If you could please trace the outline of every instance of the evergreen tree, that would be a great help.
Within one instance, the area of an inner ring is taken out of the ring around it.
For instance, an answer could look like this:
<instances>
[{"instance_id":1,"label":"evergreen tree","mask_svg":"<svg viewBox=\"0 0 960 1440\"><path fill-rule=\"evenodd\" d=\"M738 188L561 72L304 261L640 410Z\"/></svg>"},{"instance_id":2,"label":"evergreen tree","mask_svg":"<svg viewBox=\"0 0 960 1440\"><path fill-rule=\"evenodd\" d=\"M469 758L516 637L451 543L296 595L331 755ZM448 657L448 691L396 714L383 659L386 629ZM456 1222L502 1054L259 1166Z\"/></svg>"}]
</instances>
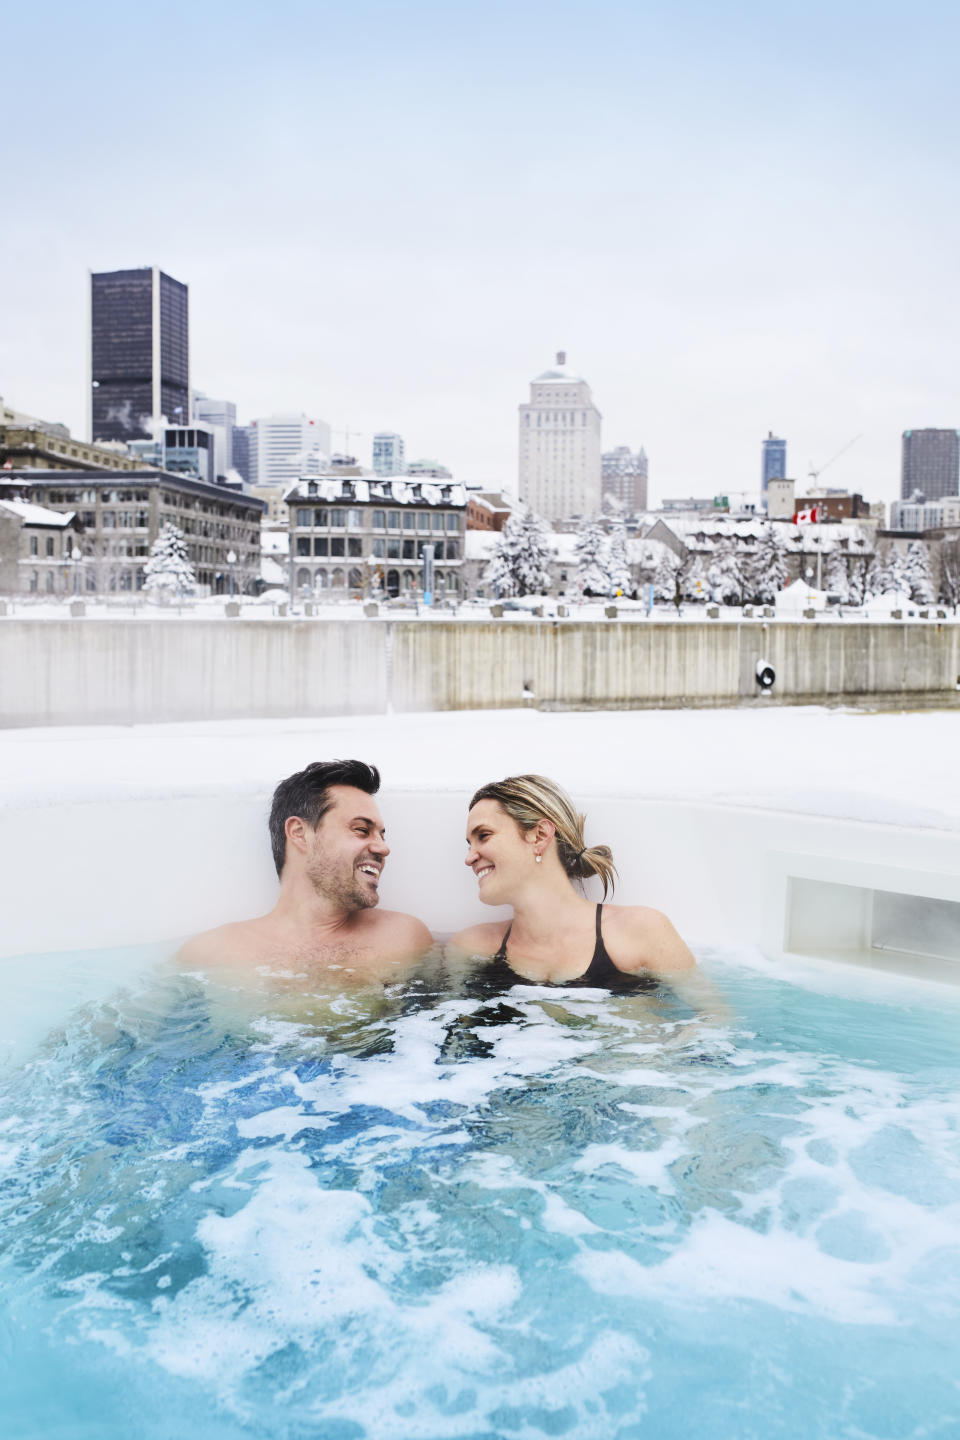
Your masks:
<instances>
[{"instance_id":1,"label":"evergreen tree","mask_svg":"<svg viewBox=\"0 0 960 1440\"><path fill-rule=\"evenodd\" d=\"M942 603L952 606L955 613L960 602L960 541L953 539L942 543L940 550L939 598Z\"/></svg>"},{"instance_id":2,"label":"evergreen tree","mask_svg":"<svg viewBox=\"0 0 960 1440\"><path fill-rule=\"evenodd\" d=\"M775 601L776 595L786 584L788 572L788 560L776 526L768 523L765 527L758 545L751 558L749 581L749 590L755 603L771 604Z\"/></svg>"},{"instance_id":3,"label":"evergreen tree","mask_svg":"<svg viewBox=\"0 0 960 1440\"><path fill-rule=\"evenodd\" d=\"M869 562L866 556L858 555L851 557L848 574L849 598L849 603L858 606L863 604L866 592L866 580Z\"/></svg>"},{"instance_id":4,"label":"evergreen tree","mask_svg":"<svg viewBox=\"0 0 960 1440\"><path fill-rule=\"evenodd\" d=\"M894 577L890 559L890 545L888 543L878 547L868 563L864 585L864 599L883 595L894 588Z\"/></svg>"},{"instance_id":5,"label":"evergreen tree","mask_svg":"<svg viewBox=\"0 0 960 1440\"><path fill-rule=\"evenodd\" d=\"M676 604L679 577L683 566L682 560L668 546L664 545L652 578L655 599Z\"/></svg>"},{"instance_id":6,"label":"evergreen tree","mask_svg":"<svg viewBox=\"0 0 960 1440\"><path fill-rule=\"evenodd\" d=\"M546 593L550 587L549 564L553 553L549 538L550 532L542 519L527 506L523 506L510 516L505 525L500 541L484 574L484 582L501 596L521 596Z\"/></svg>"},{"instance_id":7,"label":"evergreen tree","mask_svg":"<svg viewBox=\"0 0 960 1440\"><path fill-rule=\"evenodd\" d=\"M614 596L619 592L625 595L631 591L631 578L626 527L621 514L615 514L612 519L604 556L608 594Z\"/></svg>"},{"instance_id":8,"label":"evergreen tree","mask_svg":"<svg viewBox=\"0 0 960 1440\"><path fill-rule=\"evenodd\" d=\"M183 532L171 522L166 522L152 545L149 558L144 568L144 589L152 598L164 603L172 599L181 600L194 593L196 586L196 578L188 556L187 546Z\"/></svg>"},{"instance_id":9,"label":"evergreen tree","mask_svg":"<svg viewBox=\"0 0 960 1440\"><path fill-rule=\"evenodd\" d=\"M909 583L907 575L906 553L894 542L890 542L889 551L889 559L892 581L890 588L897 593L909 595Z\"/></svg>"},{"instance_id":10,"label":"evergreen tree","mask_svg":"<svg viewBox=\"0 0 960 1440\"><path fill-rule=\"evenodd\" d=\"M828 592L837 596L842 604L849 603L851 597L846 558L847 557L837 544L828 552L824 569L824 587Z\"/></svg>"},{"instance_id":11,"label":"evergreen tree","mask_svg":"<svg viewBox=\"0 0 960 1440\"><path fill-rule=\"evenodd\" d=\"M577 580L583 594L606 595L608 591L608 577L606 561L607 542L601 525L595 518L584 522L577 535L574 547L577 566Z\"/></svg>"},{"instance_id":12,"label":"evergreen tree","mask_svg":"<svg viewBox=\"0 0 960 1440\"><path fill-rule=\"evenodd\" d=\"M934 599L934 591L929 550L924 541L914 540L907 547L904 564L904 588L909 591L910 597L914 602L923 605L930 605Z\"/></svg>"},{"instance_id":13,"label":"evergreen tree","mask_svg":"<svg viewBox=\"0 0 960 1440\"><path fill-rule=\"evenodd\" d=\"M706 602L710 595L708 582L707 567L704 556L691 551L682 570L680 579L682 596L686 600L701 603Z\"/></svg>"},{"instance_id":14,"label":"evergreen tree","mask_svg":"<svg viewBox=\"0 0 960 1440\"><path fill-rule=\"evenodd\" d=\"M745 581L741 557L735 541L724 538L713 553L708 569L708 582L712 599L725 604L740 604L744 593Z\"/></svg>"}]
</instances>

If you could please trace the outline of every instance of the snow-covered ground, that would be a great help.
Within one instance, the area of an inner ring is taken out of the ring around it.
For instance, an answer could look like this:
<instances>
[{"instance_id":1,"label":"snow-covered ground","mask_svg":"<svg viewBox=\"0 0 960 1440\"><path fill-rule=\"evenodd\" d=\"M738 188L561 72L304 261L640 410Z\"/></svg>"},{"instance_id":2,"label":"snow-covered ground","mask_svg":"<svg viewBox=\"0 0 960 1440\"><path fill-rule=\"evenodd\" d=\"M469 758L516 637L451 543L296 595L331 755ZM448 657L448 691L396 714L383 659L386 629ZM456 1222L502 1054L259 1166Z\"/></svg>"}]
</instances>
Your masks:
<instances>
[{"instance_id":1,"label":"snow-covered ground","mask_svg":"<svg viewBox=\"0 0 960 1440\"><path fill-rule=\"evenodd\" d=\"M183 621L226 619L227 595L180 604L152 604L144 597L85 598L85 616L94 619ZM490 601L471 601L426 607L422 603L380 604L379 618L406 620L490 621ZM542 607L545 618L557 618L558 605L565 605L568 618L575 621L605 621L607 601L591 600L582 602L530 596L521 600L504 602L503 622L530 621L534 609ZM708 621L706 604L685 603L678 614L674 606L658 602L649 614L646 602L620 598L616 602L618 619L638 622L697 623ZM891 623L890 597L878 597L866 607L832 607L817 614L815 623ZM6 597L6 617L69 620L71 597L57 600ZM283 605L289 610L286 591L267 591L258 599L240 600L240 618L286 623L288 616L280 611ZM345 599L326 603L312 600L310 613L313 619L365 621L364 604L359 600ZM960 617L948 608L934 606L924 607L910 603L903 608L904 619L923 625L939 618L939 622L960 623ZM798 608L777 607L776 620L789 623L810 624ZM719 606L719 622L745 619L740 606ZM304 601L296 602L293 619L305 618ZM762 623L761 607L753 607L751 623ZM928 610L928 618L921 618L920 609Z\"/></svg>"},{"instance_id":2,"label":"snow-covered ground","mask_svg":"<svg viewBox=\"0 0 960 1440\"><path fill-rule=\"evenodd\" d=\"M67 796L196 794L226 786L265 789L311 760L355 755L381 766L385 790L462 791L507 774L533 770L551 774L574 793L713 803L893 824L960 830L960 720L954 711L873 713L839 709L778 707L770 709L673 710L546 713L526 710L387 715L272 721L264 720L115 727L40 728L0 732L0 805L53 804Z\"/></svg>"}]
</instances>

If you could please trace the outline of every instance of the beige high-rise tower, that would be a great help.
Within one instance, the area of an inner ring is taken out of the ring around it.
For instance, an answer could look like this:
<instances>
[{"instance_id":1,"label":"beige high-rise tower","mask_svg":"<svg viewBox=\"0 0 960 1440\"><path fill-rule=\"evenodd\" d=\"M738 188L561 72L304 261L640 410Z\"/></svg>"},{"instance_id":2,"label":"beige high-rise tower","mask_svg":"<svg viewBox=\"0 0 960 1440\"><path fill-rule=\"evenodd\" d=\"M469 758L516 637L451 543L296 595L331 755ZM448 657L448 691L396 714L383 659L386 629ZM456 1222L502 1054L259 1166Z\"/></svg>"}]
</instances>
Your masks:
<instances>
[{"instance_id":1,"label":"beige high-rise tower","mask_svg":"<svg viewBox=\"0 0 960 1440\"><path fill-rule=\"evenodd\" d=\"M545 371L531 382L530 402L519 406L519 497L545 519L549 521L598 512L601 504L601 416L592 399L588 382L567 367L565 352L560 351L554 368Z\"/></svg>"}]
</instances>

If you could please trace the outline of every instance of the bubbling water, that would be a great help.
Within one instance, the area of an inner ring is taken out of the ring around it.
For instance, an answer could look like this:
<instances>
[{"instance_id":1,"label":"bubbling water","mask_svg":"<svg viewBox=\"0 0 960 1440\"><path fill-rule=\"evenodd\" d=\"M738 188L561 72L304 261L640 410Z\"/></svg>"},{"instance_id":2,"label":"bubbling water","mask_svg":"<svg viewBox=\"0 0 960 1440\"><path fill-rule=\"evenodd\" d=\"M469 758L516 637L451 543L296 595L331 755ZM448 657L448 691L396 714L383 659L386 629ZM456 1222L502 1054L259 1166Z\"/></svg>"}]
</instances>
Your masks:
<instances>
[{"instance_id":1,"label":"bubbling water","mask_svg":"<svg viewBox=\"0 0 960 1440\"><path fill-rule=\"evenodd\" d=\"M450 1440L494 1436L837 1436L864 1437L960 1433L956 1372L960 1331L960 1112L956 1103L955 1015L803 992L719 954L705 957L733 1009L729 1023L702 1022L664 991L632 997L528 987L468 1001L424 984L248 1011L203 978L168 977L75 1015L28 1064L5 1075L0 1143L0 1235L10 1435L123 1436L136 1413L138 1434Z\"/></svg>"}]
</instances>

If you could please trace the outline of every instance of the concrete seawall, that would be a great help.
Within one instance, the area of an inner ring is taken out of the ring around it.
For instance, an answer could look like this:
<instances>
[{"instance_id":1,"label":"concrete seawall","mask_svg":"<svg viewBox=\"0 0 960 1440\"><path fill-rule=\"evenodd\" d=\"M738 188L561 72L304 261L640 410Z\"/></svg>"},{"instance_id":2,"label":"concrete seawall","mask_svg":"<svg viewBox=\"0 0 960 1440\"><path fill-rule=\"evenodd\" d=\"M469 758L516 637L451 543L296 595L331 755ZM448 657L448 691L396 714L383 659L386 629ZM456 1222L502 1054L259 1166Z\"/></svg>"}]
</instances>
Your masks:
<instances>
[{"instance_id":1,"label":"concrete seawall","mask_svg":"<svg viewBox=\"0 0 960 1440\"><path fill-rule=\"evenodd\" d=\"M38 620L11 618L0 621L0 724L7 726L149 722L371 713L506 707L624 707L734 704L757 697L756 665L761 658L771 663L777 675L769 702L812 703L862 699L899 700L920 705L960 703L960 626L953 624L772 623L707 621L700 623L533 621L490 622L424 621L218 620Z\"/></svg>"}]
</instances>

